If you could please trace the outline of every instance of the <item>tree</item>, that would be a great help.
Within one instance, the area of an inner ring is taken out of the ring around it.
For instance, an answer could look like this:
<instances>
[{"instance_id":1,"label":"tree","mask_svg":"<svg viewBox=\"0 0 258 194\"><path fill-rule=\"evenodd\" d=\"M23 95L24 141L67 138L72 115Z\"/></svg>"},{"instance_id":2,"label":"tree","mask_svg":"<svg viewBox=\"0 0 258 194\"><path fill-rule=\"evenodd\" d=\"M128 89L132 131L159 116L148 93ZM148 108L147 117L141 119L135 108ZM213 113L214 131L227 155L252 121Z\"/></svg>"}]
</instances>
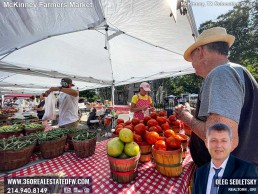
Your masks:
<instances>
[{"instance_id":1,"label":"tree","mask_svg":"<svg viewBox=\"0 0 258 194\"><path fill-rule=\"evenodd\" d=\"M247 0L241 2L237 5L231 10L227 13L219 16L216 22L212 21L208 21L200 25L199 31L200 33L204 30L209 28L218 26L226 28L228 33L234 35L236 39L235 42L230 49L230 53L229 60L232 62L238 63L246 67L251 72L254 77L258 80L258 45L257 47L258 41L258 4L251 0Z\"/></svg>"},{"instance_id":2,"label":"tree","mask_svg":"<svg viewBox=\"0 0 258 194\"><path fill-rule=\"evenodd\" d=\"M198 93L201 86L202 80L202 78L197 76L194 74L189 74L187 75L182 76L167 78L153 81L154 85L153 92L153 97L154 101L158 101L159 102L161 100L160 95L163 95L159 93L161 92L157 92L161 86L164 96L171 95L179 96L183 93Z\"/></svg>"},{"instance_id":3,"label":"tree","mask_svg":"<svg viewBox=\"0 0 258 194\"><path fill-rule=\"evenodd\" d=\"M79 92L79 96L82 97L86 98L90 101L93 101L99 98L96 94L95 90L84 90L86 91L81 91Z\"/></svg>"}]
</instances>

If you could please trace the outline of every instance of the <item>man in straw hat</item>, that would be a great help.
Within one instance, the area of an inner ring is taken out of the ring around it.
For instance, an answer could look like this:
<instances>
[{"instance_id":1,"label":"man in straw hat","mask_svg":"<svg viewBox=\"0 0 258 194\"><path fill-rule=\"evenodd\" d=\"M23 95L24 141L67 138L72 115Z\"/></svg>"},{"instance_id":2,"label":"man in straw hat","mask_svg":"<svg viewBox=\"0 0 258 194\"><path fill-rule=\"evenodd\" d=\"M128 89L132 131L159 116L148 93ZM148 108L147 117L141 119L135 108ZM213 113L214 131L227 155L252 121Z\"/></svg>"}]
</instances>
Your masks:
<instances>
[{"instance_id":1,"label":"man in straw hat","mask_svg":"<svg viewBox=\"0 0 258 194\"><path fill-rule=\"evenodd\" d=\"M254 163L258 166L258 107L258 84L250 73L243 67L237 64L233 64L228 61L228 52L235 40L234 36L227 34L226 29L219 27L216 27L203 31L194 43L185 51L184 56L185 60L192 62L193 67L195 68L196 74L204 78L203 84L200 90L195 116L192 116L183 105L179 105L175 110L177 117L190 126L193 132L191 136L190 152L195 163L199 166L201 166L210 161L210 156L204 144L206 130L211 126L219 122L225 124L232 129L232 154L241 159L250 161ZM224 152L218 149L218 151Z\"/></svg>"}]
</instances>

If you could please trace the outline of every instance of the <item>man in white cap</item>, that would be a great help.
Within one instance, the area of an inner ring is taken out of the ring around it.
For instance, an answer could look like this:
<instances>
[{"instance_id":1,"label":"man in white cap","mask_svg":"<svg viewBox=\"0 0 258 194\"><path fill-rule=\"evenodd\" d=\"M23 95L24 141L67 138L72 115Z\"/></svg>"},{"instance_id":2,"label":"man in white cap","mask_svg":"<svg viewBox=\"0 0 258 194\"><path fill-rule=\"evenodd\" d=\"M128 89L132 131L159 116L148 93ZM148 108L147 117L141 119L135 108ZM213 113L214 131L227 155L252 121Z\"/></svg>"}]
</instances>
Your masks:
<instances>
[{"instance_id":1,"label":"man in white cap","mask_svg":"<svg viewBox=\"0 0 258 194\"><path fill-rule=\"evenodd\" d=\"M228 125L232 130L232 154L241 159L250 161L254 163L258 166L258 143L257 139L258 135L258 84L248 70L237 64L233 64L228 61L228 53L229 49L234 42L235 37L226 33L226 29L219 27L216 27L203 31L194 43L185 51L184 56L185 60L192 62L193 67L195 68L196 74L204 78L203 84L199 94L196 113L193 117L183 105L179 105L175 110L178 118L182 120L191 127L192 131L190 149L193 160L199 167L210 161L210 156L206 148L204 143L206 131L209 127L219 122Z\"/></svg>"},{"instance_id":2,"label":"man in white cap","mask_svg":"<svg viewBox=\"0 0 258 194\"><path fill-rule=\"evenodd\" d=\"M59 122L58 124L60 128L66 128L71 127L69 128L74 128L78 127L79 123L78 112L78 107L79 93L76 89L72 89L73 84L71 79L69 78L63 78L61 81L61 86L59 87L52 87L45 93L47 97L50 92L57 91L61 92L58 99L59 105Z\"/></svg>"},{"instance_id":3,"label":"man in white cap","mask_svg":"<svg viewBox=\"0 0 258 194\"><path fill-rule=\"evenodd\" d=\"M149 111L153 111L154 109L151 97L149 95L148 97L148 92L151 91L150 86L147 82L142 82L140 85L139 89L139 93L133 96L131 102L131 112L134 112L134 117L139 119L142 120L144 119L144 116L148 115Z\"/></svg>"}]
</instances>

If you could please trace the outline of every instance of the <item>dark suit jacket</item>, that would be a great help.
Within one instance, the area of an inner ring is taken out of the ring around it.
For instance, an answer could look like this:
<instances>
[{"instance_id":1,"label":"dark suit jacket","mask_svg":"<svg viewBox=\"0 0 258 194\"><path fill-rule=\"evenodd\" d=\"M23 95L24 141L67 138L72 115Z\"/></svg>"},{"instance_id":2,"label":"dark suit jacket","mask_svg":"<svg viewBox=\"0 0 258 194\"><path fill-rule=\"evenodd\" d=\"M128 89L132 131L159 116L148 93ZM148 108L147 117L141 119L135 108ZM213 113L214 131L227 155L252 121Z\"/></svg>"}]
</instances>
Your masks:
<instances>
[{"instance_id":1,"label":"dark suit jacket","mask_svg":"<svg viewBox=\"0 0 258 194\"><path fill-rule=\"evenodd\" d=\"M256 166L253 164L246 161L241 160L237 158L232 155L230 155L227 163L225 169L224 173L222 178L238 179L245 178L257 178ZM196 171L194 179L194 183L192 193L195 194L206 194L207 185L209 172L210 168L210 162L201 167ZM219 189L218 193L221 194L229 194L235 193L233 194L240 193L240 192L232 191L228 191L228 187L233 188L232 186L226 187L220 186ZM246 188L246 186L238 186L241 188ZM246 192L241 192L241 194L244 193ZM252 192L250 193L254 193L256 192Z\"/></svg>"}]
</instances>

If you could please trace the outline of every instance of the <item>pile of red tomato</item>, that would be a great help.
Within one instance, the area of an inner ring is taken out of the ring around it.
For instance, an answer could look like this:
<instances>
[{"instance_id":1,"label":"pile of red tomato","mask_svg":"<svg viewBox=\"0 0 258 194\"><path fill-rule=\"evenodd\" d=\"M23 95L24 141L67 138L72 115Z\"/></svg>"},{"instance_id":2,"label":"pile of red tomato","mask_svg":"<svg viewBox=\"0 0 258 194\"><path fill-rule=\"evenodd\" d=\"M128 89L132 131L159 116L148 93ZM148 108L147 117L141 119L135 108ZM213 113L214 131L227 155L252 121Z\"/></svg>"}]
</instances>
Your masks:
<instances>
[{"instance_id":1,"label":"pile of red tomato","mask_svg":"<svg viewBox=\"0 0 258 194\"><path fill-rule=\"evenodd\" d=\"M117 125L115 128L115 132L118 136L120 130L123 128L127 128L133 131L134 135L134 142L146 142L149 144L154 145L154 148L158 150L165 150L163 151L170 150L179 149L181 146L181 142L186 140L187 136L183 134L178 134L179 130L185 126L183 122L179 120L178 121L174 115L170 115L168 119L165 111L160 111L159 113L155 112L151 113L150 116L145 116L143 121L136 118L125 122L123 119L117 119Z\"/></svg>"}]
</instances>

